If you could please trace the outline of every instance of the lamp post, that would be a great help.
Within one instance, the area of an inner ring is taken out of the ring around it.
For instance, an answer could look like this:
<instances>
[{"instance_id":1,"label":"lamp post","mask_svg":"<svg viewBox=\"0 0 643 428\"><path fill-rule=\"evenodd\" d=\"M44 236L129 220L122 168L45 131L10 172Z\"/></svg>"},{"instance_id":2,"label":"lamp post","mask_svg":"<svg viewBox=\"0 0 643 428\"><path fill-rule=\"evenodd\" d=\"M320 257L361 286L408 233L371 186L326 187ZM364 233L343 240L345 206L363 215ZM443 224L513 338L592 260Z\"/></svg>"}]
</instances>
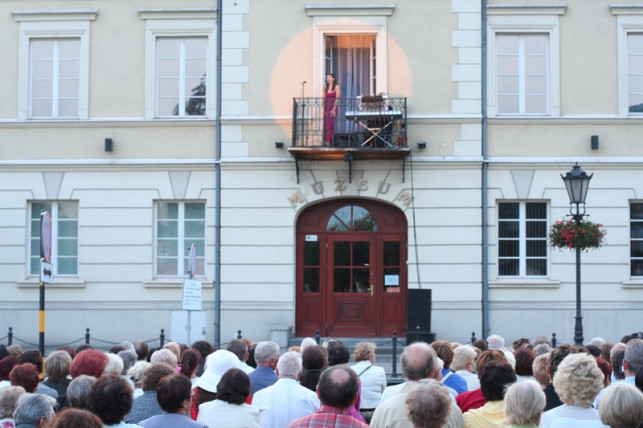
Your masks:
<instances>
[{"instance_id":1,"label":"lamp post","mask_svg":"<svg viewBox=\"0 0 643 428\"><path fill-rule=\"evenodd\" d=\"M582 220L586 215L585 202L590 180L594 174L588 175L580 168L577 162L571 171L567 172L565 176L561 175L567 190L570 202L570 214L576 223L577 228ZM576 310L574 336L575 345L582 345L584 340L583 331L581 309L581 249L577 247L576 250Z\"/></svg>"}]
</instances>

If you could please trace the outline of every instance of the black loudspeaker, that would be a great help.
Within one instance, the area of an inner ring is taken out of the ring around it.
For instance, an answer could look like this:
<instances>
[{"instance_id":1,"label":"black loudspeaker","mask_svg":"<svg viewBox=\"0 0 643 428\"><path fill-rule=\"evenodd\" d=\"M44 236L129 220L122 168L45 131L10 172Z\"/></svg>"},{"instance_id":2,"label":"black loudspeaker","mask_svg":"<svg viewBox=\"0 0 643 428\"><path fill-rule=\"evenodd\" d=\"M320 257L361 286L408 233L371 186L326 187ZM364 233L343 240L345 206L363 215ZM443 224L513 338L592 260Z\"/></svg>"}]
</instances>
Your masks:
<instances>
[{"instance_id":1,"label":"black loudspeaker","mask_svg":"<svg viewBox=\"0 0 643 428\"><path fill-rule=\"evenodd\" d=\"M425 333L407 332L406 339L406 344L408 345L415 342L424 342L430 344L436 340L436 333Z\"/></svg>"},{"instance_id":2,"label":"black loudspeaker","mask_svg":"<svg viewBox=\"0 0 643 428\"><path fill-rule=\"evenodd\" d=\"M431 309L432 289L408 289L407 301L407 332L431 332Z\"/></svg>"},{"instance_id":3,"label":"black loudspeaker","mask_svg":"<svg viewBox=\"0 0 643 428\"><path fill-rule=\"evenodd\" d=\"M113 139L111 138L105 138L105 149L104 147L105 152L112 152L113 150Z\"/></svg>"}]
</instances>

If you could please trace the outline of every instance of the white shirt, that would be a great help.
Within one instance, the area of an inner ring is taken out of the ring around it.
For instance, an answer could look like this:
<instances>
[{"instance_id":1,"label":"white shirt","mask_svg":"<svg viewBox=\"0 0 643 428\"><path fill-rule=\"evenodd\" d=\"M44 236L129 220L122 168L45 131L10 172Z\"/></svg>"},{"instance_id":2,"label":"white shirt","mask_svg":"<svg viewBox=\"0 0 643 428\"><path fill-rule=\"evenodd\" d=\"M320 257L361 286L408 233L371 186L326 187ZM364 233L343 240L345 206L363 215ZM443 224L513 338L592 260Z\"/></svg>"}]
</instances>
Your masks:
<instances>
[{"instance_id":1,"label":"white shirt","mask_svg":"<svg viewBox=\"0 0 643 428\"><path fill-rule=\"evenodd\" d=\"M361 380L361 386L360 407L363 409L374 409L380 403L382 394L387 385L385 372L383 368L378 366L373 365L370 361L361 361L349 367L354 370Z\"/></svg>"},{"instance_id":2,"label":"white shirt","mask_svg":"<svg viewBox=\"0 0 643 428\"><path fill-rule=\"evenodd\" d=\"M406 382L402 382L402 383L394 385L388 386L385 388L382 394L380 403L381 402L383 402L389 398L395 395L404 387L405 383Z\"/></svg>"},{"instance_id":3,"label":"white shirt","mask_svg":"<svg viewBox=\"0 0 643 428\"><path fill-rule=\"evenodd\" d=\"M600 421L598 410L590 407L585 408L563 404L542 414L541 420L539 428L595 428L608 427Z\"/></svg>"},{"instance_id":4,"label":"white shirt","mask_svg":"<svg viewBox=\"0 0 643 428\"><path fill-rule=\"evenodd\" d=\"M252 406L258 409L262 428L274 427L275 428L285 427L294 420L316 412L321 405L316 393L307 388L300 385L296 380L289 378L279 378L275 384L258 391L253 395Z\"/></svg>"},{"instance_id":5,"label":"white shirt","mask_svg":"<svg viewBox=\"0 0 643 428\"><path fill-rule=\"evenodd\" d=\"M467 370L458 370L454 373L465 379L467 383L467 389L468 391L472 391L480 388L480 383L478 378L476 374L472 373Z\"/></svg>"}]
</instances>

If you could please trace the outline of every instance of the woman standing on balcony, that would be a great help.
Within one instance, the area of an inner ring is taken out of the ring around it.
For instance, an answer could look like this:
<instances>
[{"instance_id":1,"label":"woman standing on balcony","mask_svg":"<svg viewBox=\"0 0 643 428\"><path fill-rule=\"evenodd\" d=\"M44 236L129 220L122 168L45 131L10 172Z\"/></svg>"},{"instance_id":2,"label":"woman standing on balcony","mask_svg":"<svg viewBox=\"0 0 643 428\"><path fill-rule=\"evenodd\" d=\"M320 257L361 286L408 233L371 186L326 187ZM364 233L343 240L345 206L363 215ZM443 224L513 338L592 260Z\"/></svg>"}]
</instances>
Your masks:
<instances>
[{"instance_id":1,"label":"woman standing on balcony","mask_svg":"<svg viewBox=\"0 0 643 428\"><path fill-rule=\"evenodd\" d=\"M335 132L335 122L337 115L337 108L340 95L340 88L337 84L336 76L330 72L326 77L326 83L324 89L324 105L325 109L324 120L324 146L330 146Z\"/></svg>"}]
</instances>

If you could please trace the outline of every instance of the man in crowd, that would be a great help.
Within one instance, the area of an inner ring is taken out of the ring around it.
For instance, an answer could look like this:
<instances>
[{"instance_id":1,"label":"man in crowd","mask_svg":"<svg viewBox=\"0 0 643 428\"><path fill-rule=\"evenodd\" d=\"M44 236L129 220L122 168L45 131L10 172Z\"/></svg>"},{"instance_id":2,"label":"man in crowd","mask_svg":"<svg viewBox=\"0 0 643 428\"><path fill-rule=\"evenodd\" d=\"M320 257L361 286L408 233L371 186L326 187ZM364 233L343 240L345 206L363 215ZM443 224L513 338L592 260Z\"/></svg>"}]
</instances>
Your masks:
<instances>
[{"instance_id":1,"label":"man in crowd","mask_svg":"<svg viewBox=\"0 0 643 428\"><path fill-rule=\"evenodd\" d=\"M317 394L321 401L321 405L318 411L310 415L295 420L288 425L289 428L304 428L323 427L364 428L369 426L357 420L348 414L348 410L356 401L358 397L359 381L356 373L351 369L344 365L337 365L329 368L322 373L317 388Z\"/></svg>"},{"instance_id":2,"label":"man in crowd","mask_svg":"<svg viewBox=\"0 0 643 428\"><path fill-rule=\"evenodd\" d=\"M408 394L414 384L423 379L431 379L440 380L440 374L438 370L437 357L435 350L425 342L416 342L406 346L400 358L402 369L406 382L395 389L395 393L389 398L381 402L375 410L370 425L375 428L393 427L406 428L413 428L413 424L405 408L405 402ZM447 422L443 427L454 428L464 428L464 423L462 413L456 405L452 405Z\"/></svg>"},{"instance_id":3,"label":"man in crowd","mask_svg":"<svg viewBox=\"0 0 643 428\"><path fill-rule=\"evenodd\" d=\"M47 395L39 394L25 393L18 399L15 410L13 414L15 426L25 428L43 428L47 426L49 420L53 418L54 414L54 408L56 404L56 399Z\"/></svg>"},{"instance_id":4,"label":"man in crowd","mask_svg":"<svg viewBox=\"0 0 643 428\"><path fill-rule=\"evenodd\" d=\"M625 377L622 381L623 382L636 386L635 382L637 373L639 373L643 368L643 339L638 338L634 338L627 341L623 362L623 369ZM594 409L598 409L599 401L608 387L600 391L593 404Z\"/></svg>"},{"instance_id":5,"label":"man in crowd","mask_svg":"<svg viewBox=\"0 0 643 428\"><path fill-rule=\"evenodd\" d=\"M234 339L229 342L226 349L236 355L240 362L240 364L237 364L237 368L243 370L246 374L250 374L254 369L246 363L249 357L248 346L242 339Z\"/></svg>"},{"instance_id":6,"label":"man in crowd","mask_svg":"<svg viewBox=\"0 0 643 428\"><path fill-rule=\"evenodd\" d=\"M278 379L276 383L257 392L253 397L252 406L259 408L262 428L283 428L296 419L312 414L319 408L320 402L316 393L299 384L298 380L302 372L302 363L301 354L293 351L285 353L278 361L277 366Z\"/></svg>"},{"instance_id":7,"label":"man in crowd","mask_svg":"<svg viewBox=\"0 0 643 428\"><path fill-rule=\"evenodd\" d=\"M249 375L251 386L251 393L253 396L256 392L276 383L278 378L274 371L280 356L280 350L279 345L274 342L269 341L259 342L255 349L254 355L257 366Z\"/></svg>"},{"instance_id":8,"label":"man in crowd","mask_svg":"<svg viewBox=\"0 0 643 428\"><path fill-rule=\"evenodd\" d=\"M163 377L159 382L157 392L157 400L164 413L153 416L138 423L141 426L145 428L163 428L167 427L178 428L207 428L207 426L192 420L187 414L190 408L192 386L189 378L180 373L176 373Z\"/></svg>"}]
</instances>

